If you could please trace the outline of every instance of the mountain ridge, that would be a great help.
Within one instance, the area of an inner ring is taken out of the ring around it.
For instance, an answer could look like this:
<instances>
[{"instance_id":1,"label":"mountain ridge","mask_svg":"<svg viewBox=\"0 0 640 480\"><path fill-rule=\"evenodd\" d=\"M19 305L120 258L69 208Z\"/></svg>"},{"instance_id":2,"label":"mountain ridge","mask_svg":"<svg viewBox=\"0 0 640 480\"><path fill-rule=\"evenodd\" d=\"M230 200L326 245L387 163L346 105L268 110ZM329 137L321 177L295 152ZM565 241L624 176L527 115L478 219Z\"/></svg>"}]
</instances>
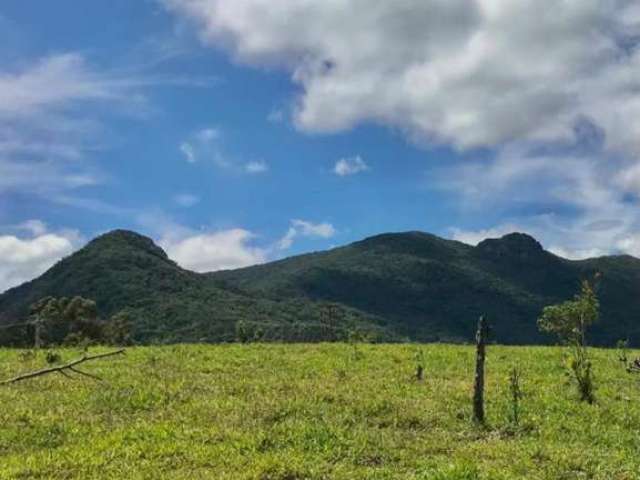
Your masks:
<instances>
[{"instance_id":1,"label":"mountain ridge","mask_svg":"<svg viewBox=\"0 0 640 480\"><path fill-rule=\"evenodd\" d=\"M460 341L471 339L476 316L486 313L494 323L494 340L504 343L547 343L551 340L537 332L536 319L543 306L570 298L577 290L580 280L601 272L602 322L593 328L594 344L611 344L624 337L637 344L640 338L640 262L636 257L618 255L571 261L550 253L533 237L517 232L473 246L418 231L378 234L335 249L308 253L240 269L198 273L181 268L152 239L132 231L118 229L95 238L83 248L57 263L40 277L0 294L0 325L24 319L28 304L46 295L61 296L81 295L95 300L104 318L123 311L131 313L139 342L212 341L233 341L239 321L247 323L265 340L305 341L341 339L354 328L374 332L379 340Z\"/></svg>"}]
</instances>

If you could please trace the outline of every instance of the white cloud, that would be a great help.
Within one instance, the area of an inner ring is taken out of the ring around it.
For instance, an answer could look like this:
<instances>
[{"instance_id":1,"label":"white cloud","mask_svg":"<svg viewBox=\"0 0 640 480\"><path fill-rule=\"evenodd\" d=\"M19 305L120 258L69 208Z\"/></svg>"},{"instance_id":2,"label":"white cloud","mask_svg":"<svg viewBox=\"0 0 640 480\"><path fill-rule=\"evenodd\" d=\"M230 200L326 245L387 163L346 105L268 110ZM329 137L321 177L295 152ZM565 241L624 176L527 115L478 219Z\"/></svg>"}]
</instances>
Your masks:
<instances>
[{"instance_id":1,"label":"white cloud","mask_svg":"<svg viewBox=\"0 0 640 480\"><path fill-rule=\"evenodd\" d=\"M474 246L487 238L499 238L510 233L518 232L529 234L541 242L544 248L554 254L567 259L576 260L597 257L611 253L611 249L605 244L605 248L589 247L593 240L583 233L585 231L569 226L563 227L559 222L555 223L548 218L537 218L526 222L526 226L511 224L503 224L488 229L472 230L464 230L456 228L451 229L451 238ZM621 241L615 247L620 247L620 251L627 251ZM558 240L567 246L557 245Z\"/></svg>"},{"instance_id":2,"label":"white cloud","mask_svg":"<svg viewBox=\"0 0 640 480\"><path fill-rule=\"evenodd\" d=\"M197 204L200 202L200 198L192 194L184 193L175 195L173 199L176 204L182 207L188 208Z\"/></svg>"},{"instance_id":3,"label":"white cloud","mask_svg":"<svg viewBox=\"0 0 640 480\"><path fill-rule=\"evenodd\" d=\"M243 267L266 262L266 253L264 249L250 246L250 242L254 239L254 235L246 230L237 228L233 229L202 233L194 233L184 236L176 237L166 236L158 242L164 248L169 256L184 268L200 272L204 272Z\"/></svg>"},{"instance_id":4,"label":"white cloud","mask_svg":"<svg viewBox=\"0 0 640 480\"><path fill-rule=\"evenodd\" d=\"M312 2L253 0L230 2L223 0L163 0L169 9L194 21L204 43L227 51L236 61L259 68L265 66L286 70L300 89L292 119L298 129L308 132L336 132L371 123L389 126L421 145L444 144L466 152L468 164L449 166L442 175L451 195L459 199L461 208L477 216L498 217L495 228L511 223L536 233L546 246L578 257L597 252L637 252L635 240L640 232L640 166L640 4L635 0L549 0L542 9L538 0L409 0L401 2L367 0Z\"/></svg>"},{"instance_id":5,"label":"white cloud","mask_svg":"<svg viewBox=\"0 0 640 480\"><path fill-rule=\"evenodd\" d=\"M145 211L137 216L137 222L166 252L168 256L184 268L199 272L204 272L243 267L265 262L269 257L270 249L254 245L258 236L244 228L217 228L203 227L196 229L180 224L160 210Z\"/></svg>"},{"instance_id":6,"label":"white cloud","mask_svg":"<svg viewBox=\"0 0 640 480\"><path fill-rule=\"evenodd\" d=\"M211 127L207 127L196 131L191 134L188 139L179 145L179 150L184 154L185 158L188 163L195 163L201 160L212 160L220 166L224 167L228 166L227 162L221 160L222 156L220 152L221 150L219 143L221 139L221 133L219 129Z\"/></svg>"},{"instance_id":7,"label":"white cloud","mask_svg":"<svg viewBox=\"0 0 640 480\"><path fill-rule=\"evenodd\" d=\"M637 238L640 228L637 199L627 194L634 184L628 184L626 189L620 187L622 177L611 172L628 170L629 161L619 158L605 162L597 155L581 154L567 149L564 153L551 155L520 148L505 148L489 160L446 167L438 174L440 185L447 191L455 194L463 213L476 217L488 215L502 219L499 223L484 230L464 232L453 229L454 238L469 240L516 230L532 234L550 250L562 256L575 259L614 253L638 254L631 239Z\"/></svg>"},{"instance_id":8,"label":"white cloud","mask_svg":"<svg viewBox=\"0 0 640 480\"><path fill-rule=\"evenodd\" d=\"M301 235L306 236L314 236L324 238L329 238L335 235L336 231L332 224L326 222L314 224L315 223L297 219L291 221L292 226L298 230Z\"/></svg>"},{"instance_id":9,"label":"white cloud","mask_svg":"<svg viewBox=\"0 0 640 480\"><path fill-rule=\"evenodd\" d=\"M221 134L220 129L208 127L210 128L205 128L195 133L195 137L202 143L210 143L221 138Z\"/></svg>"},{"instance_id":10,"label":"white cloud","mask_svg":"<svg viewBox=\"0 0 640 480\"><path fill-rule=\"evenodd\" d=\"M353 175L359 173L369 170L369 167L359 155L354 157L346 158L339 159L334 166L333 170L336 175L341 176Z\"/></svg>"},{"instance_id":11,"label":"white cloud","mask_svg":"<svg viewBox=\"0 0 640 480\"><path fill-rule=\"evenodd\" d=\"M104 129L98 118L99 107L107 106L109 112L138 113L146 110L145 98L139 93L139 87L153 83L151 79L110 73L90 66L82 55L75 53L63 53L44 57L32 62L25 62L16 69L5 63L0 69L0 193L15 192L37 195L48 201L56 201L64 192L101 183L104 176L88 157L88 152L104 147L103 137Z\"/></svg>"},{"instance_id":12,"label":"white cloud","mask_svg":"<svg viewBox=\"0 0 640 480\"><path fill-rule=\"evenodd\" d=\"M28 220L19 224L15 228L18 230L26 231L30 233L34 236L39 236L45 234L48 229L46 224L42 220L33 219L32 220Z\"/></svg>"},{"instance_id":13,"label":"white cloud","mask_svg":"<svg viewBox=\"0 0 640 480\"><path fill-rule=\"evenodd\" d=\"M104 212L119 210L95 200L70 196L69 192L102 183L107 177L92 160L93 153L108 147L109 132L104 119L115 113L136 117L143 117L153 112L143 92L143 88L161 85L206 86L210 84L201 80L150 74L147 70L155 64L131 65L115 70L107 70L90 64L82 53L68 52L45 56L34 60L20 62L17 66L4 62L0 68L0 193L17 193L38 196L40 200L74 205Z\"/></svg>"},{"instance_id":14,"label":"white cloud","mask_svg":"<svg viewBox=\"0 0 640 480\"><path fill-rule=\"evenodd\" d=\"M205 164L209 163L219 168L230 172L251 174L264 172L267 168L267 164L263 161L242 162L227 153L224 143L224 137L221 129L213 127L206 127L191 133L186 140L179 145L179 149L183 154L187 162L192 163L201 162Z\"/></svg>"},{"instance_id":15,"label":"white cloud","mask_svg":"<svg viewBox=\"0 0 640 480\"><path fill-rule=\"evenodd\" d=\"M180 144L179 148L180 150L184 155L188 163L195 163L196 159L193 146L189 143L188 142L184 142Z\"/></svg>"},{"instance_id":16,"label":"white cloud","mask_svg":"<svg viewBox=\"0 0 640 480\"><path fill-rule=\"evenodd\" d=\"M297 219L293 219L287 232L277 243L277 248L281 250L285 250L291 247L296 237L300 236L309 237L330 238L335 235L336 231L332 224L325 222L316 224L308 221Z\"/></svg>"},{"instance_id":17,"label":"white cloud","mask_svg":"<svg viewBox=\"0 0 640 480\"><path fill-rule=\"evenodd\" d=\"M0 235L0 292L19 285L40 275L62 258L72 253L81 244L81 238L77 232L66 230L54 232L49 232L45 224L38 220L31 220L8 229L16 231L16 234L6 233ZM27 232L27 236L22 235L18 232Z\"/></svg>"},{"instance_id":18,"label":"white cloud","mask_svg":"<svg viewBox=\"0 0 640 480\"><path fill-rule=\"evenodd\" d=\"M450 237L454 240L475 246L482 241L489 238L499 238L510 233L517 232L526 233L519 226L513 225L501 225L499 226L487 229L473 230L465 230L457 228L452 228Z\"/></svg>"},{"instance_id":19,"label":"white cloud","mask_svg":"<svg viewBox=\"0 0 640 480\"><path fill-rule=\"evenodd\" d=\"M629 166L620 170L617 175L615 180L620 186L622 188L626 191L633 194L640 195L640 163Z\"/></svg>"},{"instance_id":20,"label":"white cloud","mask_svg":"<svg viewBox=\"0 0 640 480\"><path fill-rule=\"evenodd\" d=\"M626 253L634 256L640 259L640 234L633 234L635 235L630 235L623 238L619 239L616 246L622 251Z\"/></svg>"},{"instance_id":21,"label":"white cloud","mask_svg":"<svg viewBox=\"0 0 640 480\"><path fill-rule=\"evenodd\" d=\"M335 235L336 229L328 222L316 223L298 219L291 220L289 229L283 237L274 242L259 243L259 235L244 228L234 228L214 229L207 227L195 229L179 224L161 211L148 211L137 216L138 223L151 234L172 259L184 268L200 272L239 268L266 262L280 257L282 250L288 249L297 237L331 238Z\"/></svg>"},{"instance_id":22,"label":"white cloud","mask_svg":"<svg viewBox=\"0 0 640 480\"><path fill-rule=\"evenodd\" d=\"M301 89L296 116L297 126L304 130L325 132L340 131L368 121L399 127L413 137L450 143L460 148L493 145L518 139L565 139L574 135L573 124L581 114L595 119L607 131L607 145L614 148L640 148L640 100L636 93L640 85L640 49L635 48L640 36L639 6L634 0L606 2L595 0L566 1L554 0L545 5L546 14L540 14L540 3L534 0L449 0L411 0L403 2L356 0L347 3L252 0L233 2L222 0L164 0L165 4L172 10L195 20L204 42L227 49L238 61L257 66L268 64L285 68Z\"/></svg>"},{"instance_id":23,"label":"white cloud","mask_svg":"<svg viewBox=\"0 0 640 480\"><path fill-rule=\"evenodd\" d=\"M15 72L6 72L0 73L0 117L11 118L32 116L48 112L53 109L67 109L77 102L91 100L107 100L120 99L127 87L114 79L109 79L89 69L83 57L75 53L67 53L43 58L26 70Z\"/></svg>"},{"instance_id":24,"label":"white cloud","mask_svg":"<svg viewBox=\"0 0 640 480\"><path fill-rule=\"evenodd\" d=\"M251 161L246 163L244 167L245 172L251 174L255 174L267 172L269 168L265 161L260 160L258 161Z\"/></svg>"}]
</instances>

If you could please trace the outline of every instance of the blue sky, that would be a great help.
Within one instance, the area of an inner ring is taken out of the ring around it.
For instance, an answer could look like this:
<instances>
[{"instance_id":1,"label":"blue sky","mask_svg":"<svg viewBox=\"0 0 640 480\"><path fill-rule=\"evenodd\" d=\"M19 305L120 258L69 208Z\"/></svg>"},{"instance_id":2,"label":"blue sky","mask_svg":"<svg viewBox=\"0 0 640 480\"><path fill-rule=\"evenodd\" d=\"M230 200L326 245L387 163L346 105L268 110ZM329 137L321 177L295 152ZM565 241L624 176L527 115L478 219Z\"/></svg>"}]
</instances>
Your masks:
<instances>
[{"instance_id":1,"label":"blue sky","mask_svg":"<svg viewBox=\"0 0 640 480\"><path fill-rule=\"evenodd\" d=\"M552 19L538 13L534 1L383 1L319 2L248 0L140 0L32 2L5 0L0 5L0 291L34 277L96 235L115 228L130 228L155 238L182 266L201 271L238 267L343 244L385 231L423 230L470 243L516 230L529 232L555 253L575 258L612 253L640 254L640 219L638 215L640 127L640 10L634 2L558 1Z\"/></svg>"}]
</instances>

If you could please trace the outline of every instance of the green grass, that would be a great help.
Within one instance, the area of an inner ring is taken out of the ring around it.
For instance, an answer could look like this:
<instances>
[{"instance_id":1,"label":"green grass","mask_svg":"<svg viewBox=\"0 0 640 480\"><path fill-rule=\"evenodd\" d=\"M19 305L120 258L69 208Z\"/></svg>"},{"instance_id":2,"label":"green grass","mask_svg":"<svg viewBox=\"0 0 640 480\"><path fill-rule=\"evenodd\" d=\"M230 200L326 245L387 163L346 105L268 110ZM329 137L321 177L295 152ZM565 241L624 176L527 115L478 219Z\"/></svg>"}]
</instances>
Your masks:
<instances>
[{"instance_id":1,"label":"green grass","mask_svg":"<svg viewBox=\"0 0 640 480\"><path fill-rule=\"evenodd\" d=\"M105 378L103 384L86 378L70 380L60 375L51 375L0 388L0 478L115 479L159 478L292 480L299 479L633 479L640 478L640 379L624 372L614 350L594 350L598 404L580 403L564 372L560 348L489 346L487 369L487 427L475 426L470 416L474 353L472 347L441 345L384 345L304 344L292 345L254 344L246 345L142 347L129 349L125 357L115 357L84 365L85 370ZM25 360L18 350L0 350L0 379L44 366L44 354ZM519 426L511 425L508 374L514 364L522 371L522 418ZM423 348L425 359L425 381L414 380L416 348ZM63 361L75 358L79 351L63 350Z\"/></svg>"}]
</instances>

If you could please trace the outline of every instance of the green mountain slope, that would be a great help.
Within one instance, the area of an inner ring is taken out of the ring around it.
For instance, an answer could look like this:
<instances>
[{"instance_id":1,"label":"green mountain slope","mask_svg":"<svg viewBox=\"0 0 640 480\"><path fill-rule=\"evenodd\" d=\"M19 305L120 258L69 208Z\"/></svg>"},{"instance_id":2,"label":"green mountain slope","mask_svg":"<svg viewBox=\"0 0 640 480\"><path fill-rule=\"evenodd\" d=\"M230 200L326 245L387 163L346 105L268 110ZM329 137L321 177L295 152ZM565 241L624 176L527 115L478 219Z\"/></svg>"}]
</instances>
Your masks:
<instances>
[{"instance_id":1,"label":"green mountain slope","mask_svg":"<svg viewBox=\"0 0 640 480\"><path fill-rule=\"evenodd\" d=\"M141 342L206 341L233 341L239 321L251 332L269 340L343 340L350 330L365 330L384 340L407 339L426 341L466 341L472 339L476 318L483 313L491 319L494 340L504 343L539 343L551 340L537 333L536 319L543 306L569 298L577 291L580 280L601 272L602 319L591 333L592 343L610 345L623 338L640 345L640 260L627 256L612 256L575 262L563 259L543 250L539 243L525 234L511 234L500 239L486 240L475 247L420 232L378 235L343 247L238 270L199 274L182 269L149 239L128 231L115 231L92 240L86 247L58 263L41 277L0 295L0 325L24 319L29 304L46 295L62 296L81 295L95 300L104 319L124 309L134 321L134 335Z\"/></svg>"},{"instance_id":2,"label":"green mountain slope","mask_svg":"<svg viewBox=\"0 0 640 480\"><path fill-rule=\"evenodd\" d=\"M580 280L601 272L602 321L593 329L592 340L599 344L612 344L622 338L628 338L636 344L640 342L640 260L627 256L605 257L576 262L563 259L543 250L538 242L525 234L511 234L502 238L483 241L476 247L418 232L384 234L329 251L300 256L268 264L232 271L211 273L209 277L218 285L273 299L295 297L335 301L384 318L401 334L421 341L471 339L477 316L485 313L491 320L495 340L507 343L534 343L550 341L537 331L536 319L543 306L570 298L577 291Z\"/></svg>"},{"instance_id":3,"label":"green mountain slope","mask_svg":"<svg viewBox=\"0 0 640 480\"><path fill-rule=\"evenodd\" d=\"M142 342L231 341L236 338L236 323L241 320L248 323L251 328L260 324L261 335L268 339L313 340L343 338L347 330L357 328L372 331L386 339L394 338L378 325L384 320L344 307L335 309L345 321L341 326L326 325L325 313L328 309L326 303L297 299L276 301L252 296L218 287L207 280L206 276L182 269L148 238L132 232L119 230L99 237L77 252L61 261L40 277L0 295L0 325L24 321L30 304L45 296L69 296L80 295L95 300L102 317L107 318L119 312L128 312L133 324L133 337ZM4 337L8 343L11 331L6 331Z\"/></svg>"}]
</instances>

